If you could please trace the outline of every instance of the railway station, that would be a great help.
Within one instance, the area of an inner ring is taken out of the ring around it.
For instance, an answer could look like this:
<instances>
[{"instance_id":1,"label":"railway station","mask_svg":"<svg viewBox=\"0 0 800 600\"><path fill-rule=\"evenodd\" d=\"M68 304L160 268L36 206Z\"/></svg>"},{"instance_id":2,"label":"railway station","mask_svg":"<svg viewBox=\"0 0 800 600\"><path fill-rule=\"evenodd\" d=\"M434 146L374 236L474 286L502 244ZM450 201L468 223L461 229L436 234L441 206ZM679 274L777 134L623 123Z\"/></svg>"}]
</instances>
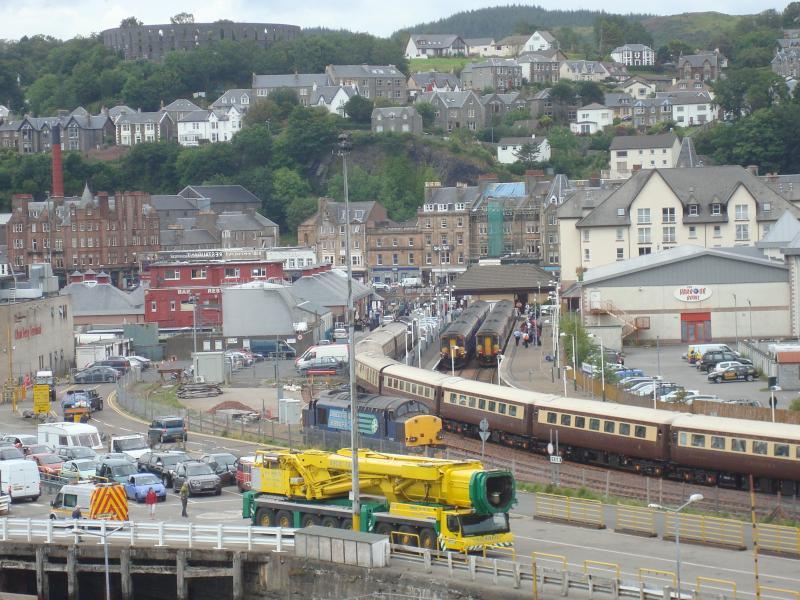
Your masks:
<instances>
[{"instance_id":1,"label":"railway station","mask_svg":"<svg viewBox=\"0 0 800 600\"><path fill-rule=\"evenodd\" d=\"M506 300L523 304L541 304L547 302L549 293L554 290L553 275L536 265L530 263L518 264L503 264L498 260L474 265L456 279L454 283L454 293L457 299L469 297L473 300L495 301Z\"/></svg>"}]
</instances>

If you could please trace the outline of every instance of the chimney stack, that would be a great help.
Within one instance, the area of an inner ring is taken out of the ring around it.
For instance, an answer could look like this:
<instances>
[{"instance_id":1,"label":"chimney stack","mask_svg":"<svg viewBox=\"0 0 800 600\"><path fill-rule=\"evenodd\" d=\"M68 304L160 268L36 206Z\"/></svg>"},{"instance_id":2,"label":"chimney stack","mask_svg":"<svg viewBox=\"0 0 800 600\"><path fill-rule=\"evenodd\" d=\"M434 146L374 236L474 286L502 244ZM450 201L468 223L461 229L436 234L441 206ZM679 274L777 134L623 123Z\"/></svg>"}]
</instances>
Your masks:
<instances>
[{"instance_id":1,"label":"chimney stack","mask_svg":"<svg viewBox=\"0 0 800 600\"><path fill-rule=\"evenodd\" d=\"M60 125L54 125L52 132L52 197L64 198L63 172L61 150L61 144Z\"/></svg>"},{"instance_id":2,"label":"chimney stack","mask_svg":"<svg viewBox=\"0 0 800 600\"><path fill-rule=\"evenodd\" d=\"M478 176L478 185L480 193L484 193L490 184L494 184L500 182L496 174L483 174Z\"/></svg>"}]
</instances>

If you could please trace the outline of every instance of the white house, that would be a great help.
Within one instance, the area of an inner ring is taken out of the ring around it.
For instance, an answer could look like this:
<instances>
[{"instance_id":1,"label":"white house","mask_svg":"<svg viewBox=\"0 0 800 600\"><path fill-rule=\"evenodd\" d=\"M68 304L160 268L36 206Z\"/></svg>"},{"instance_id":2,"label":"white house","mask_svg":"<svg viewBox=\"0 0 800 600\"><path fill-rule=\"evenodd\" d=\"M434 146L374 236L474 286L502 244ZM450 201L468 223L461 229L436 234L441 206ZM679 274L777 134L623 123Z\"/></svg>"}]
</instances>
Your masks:
<instances>
[{"instance_id":1,"label":"white house","mask_svg":"<svg viewBox=\"0 0 800 600\"><path fill-rule=\"evenodd\" d=\"M677 166L681 146L681 142L674 133L667 133L656 135L628 136L617 136L613 138L610 147L610 179L626 179L639 170L657 168L673 168Z\"/></svg>"},{"instance_id":2,"label":"white house","mask_svg":"<svg viewBox=\"0 0 800 600\"><path fill-rule=\"evenodd\" d=\"M604 128L613 124L613 110L603 105L596 103L592 103L577 110L576 118L575 122L570 123L570 130L577 135L590 135L603 130Z\"/></svg>"},{"instance_id":3,"label":"white house","mask_svg":"<svg viewBox=\"0 0 800 600\"><path fill-rule=\"evenodd\" d=\"M344 108L346 104L353 96L358 95L358 88L349 86L318 86L315 84L309 97L308 105L322 107L326 108L330 113L345 117L347 116Z\"/></svg>"},{"instance_id":4,"label":"white house","mask_svg":"<svg viewBox=\"0 0 800 600\"><path fill-rule=\"evenodd\" d=\"M651 66L655 64L655 52L648 46L641 44L626 44L612 50L611 55L612 59L616 62L621 63L627 66Z\"/></svg>"},{"instance_id":5,"label":"white house","mask_svg":"<svg viewBox=\"0 0 800 600\"><path fill-rule=\"evenodd\" d=\"M226 108L230 106L234 106L238 108L242 114L246 113L250 105L254 100L253 90L240 88L238 89L229 89L213 103L211 104L211 108Z\"/></svg>"},{"instance_id":6,"label":"white house","mask_svg":"<svg viewBox=\"0 0 800 600\"><path fill-rule=\"evenodd\" d=\"M6 118L10 114L10 110L5 106L1 104L0 105L0 118Z\"/></svg>"},{"instance_id":7,"label":"white house","mask_svg":"<svg viewBox=\"0 0 800 600\"><path fill-rule=\"evenodd\" d=\"M636 100L643 99L650 97L656 93L656 84L640 77L632 77L621 84L619 88Z\"/></svg>"},{"instance_id":8,"label":"white house","mask_svg":"<svg viewBox=\"0 0 800 600\"><path fill-rule=\"evenodd\" d=\"M466 47L467 53L469 56L492 57L501 56L500 48L494 38L466 38L464 40Z\"/></svg>"},{"instance_id":9,"label":"white house","mask_svg":"<svg viewBox=\"0 0 800 600\"><path fill-rule=\"evenodd\" d=\"M536 146L535 162L545 162L549 160L551 156L551 151L549 141L544 137L536 138L535 135L530 137L511 137L501 138L498 143L497 150L497 161L503 164L512 164L519 161L519 153L523 146L530 144Z\"/></svg>"},{"instance_id":10,"label":"white house","mask_svg":"<svg viewBox=\"0 0 800 600\"><path fill-rule=\"evenodd\" d=\"M671 92L657 93L657 98L668 98L672 105L672 118L678 125L683 126L701 125L717 119L717 112L713 104L713 100L709 93L705 91L688 91L684 92Z\"/></svg>"},{"instance_id":11,"label":"white house","mask_svg":"<svg viewBox=\"0 0 800 600\"><path fill-rule=\"evenodd\" d=\"M242 112L233 106L226 109L218 109L194 111L178 121L178 143L183 146L196 146L203 142L229 142L232 138L241 128Z\"/></svg>"},{"instance_id":12,"label":"white house","mask_svg":"<svg viewBox=\"0 0 800 600\"><path fill-rule=\"evenodd\" d=\"M542 30L533 33L524 45L523 52L541 52L559 48L558 47L558 43L555 37L548 31Z\"/></svg>"},{"instance_id":13,"label":"white house","mask_svg":"<svg viewBox=\"0 0 800 600\"><path fill-rule=\"evenodd\" d=\"M465 55L467 50L465 42L458 35L442 34L412 34L409 39L404 56L408 59Z\"/></svg>"}]
</instances>

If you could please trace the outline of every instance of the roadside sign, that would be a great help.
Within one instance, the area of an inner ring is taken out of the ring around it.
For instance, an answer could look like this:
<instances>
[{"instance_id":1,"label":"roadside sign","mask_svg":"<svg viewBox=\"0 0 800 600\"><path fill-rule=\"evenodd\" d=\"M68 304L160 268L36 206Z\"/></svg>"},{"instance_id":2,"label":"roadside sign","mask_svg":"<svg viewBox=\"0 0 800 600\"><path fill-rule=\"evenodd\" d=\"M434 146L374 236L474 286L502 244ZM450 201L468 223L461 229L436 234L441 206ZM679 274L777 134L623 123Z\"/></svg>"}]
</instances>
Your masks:
<instances>
[{"instance_id":1,"label":"roadside sign","mask_svg":"<svg viewBox=\"0 0 800 600\"><path fill-rule=\"evenodd\" d=\"M489 424L487 418L486 420L485 418L480 421L479 426L479 430L482 432L487 432L489 428Z\"/></svg>"},{"instance_id":2,"label":"roadside sign","mask_svg":"<svg viewBox=\"0 0 800 600\"><path fill-rule=\"evenodd\" d=\"M33 409L35 414L44 414L49 413L51 409L50 392L50 386L46 384L38 384L34 386L34 396Z\"/></svg>"},{"instance_id":3,"label":"roadside sign","mask_svg":"<svg viewBox=\"0 0 800 600\"><path fill-rule=\"evenodd\" d=\"M481 439L482 442L484 442L488 439L490 435L490 431L479 431L479 435Z\"/></svg>"},{"instance_id":4,"label":"roadside sign","mask_svg":"<svg viewBox=\"0 0 800 600\"><path fill-rule=\"evenodd\" d=\"M302 340L303 338L302 334L298 334L297 337L297 339L293 338L289 338L286 340L288 344L293 344L297 342L297 340Z\"/></svg>"},{"instance_id":5,"label":"roadside sign","mask_svg":"<svg viewBox=\"0 0 800 600\"><path fill-rule=\"evenodd\" d=\"M561 464L563 461L562 456L552 455L550 457L550 462L554 464Z\"/></svg>"},{"instance_id":6,"label":"roadside sign","mask_svg":"<svg viewBox=\"0 0 800 600\"><path fill-rule=\"evenodd\" d=\"M554 451L554 447L552 443L550 441L547 446L547 451L549 455L552 455Z\"/></svg>"}]
</instances>

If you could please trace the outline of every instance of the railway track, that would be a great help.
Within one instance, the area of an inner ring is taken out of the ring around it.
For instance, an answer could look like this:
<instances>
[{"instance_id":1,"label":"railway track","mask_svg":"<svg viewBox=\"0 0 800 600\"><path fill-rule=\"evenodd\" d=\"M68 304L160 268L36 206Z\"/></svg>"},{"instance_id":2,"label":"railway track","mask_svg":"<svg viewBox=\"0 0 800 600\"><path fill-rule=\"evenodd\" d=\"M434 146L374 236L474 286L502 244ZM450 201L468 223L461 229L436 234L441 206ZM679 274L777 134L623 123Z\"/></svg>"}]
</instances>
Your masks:
<instances>
[{"instance_id":1,"label":"railway track","mask_svg":"<svg viewBox=\"0 0 800 600\"><path fill-rule=\"evenodd\" d=\"M716 487L705 486L666 479L648 477L635 473L575 463L563 462L556 470L547 457L490 443L485 446L484 463L489 467L513 469L516 479L520 482L551 486L557 479L562 487L581 488L610 497L629 499L647 504L680 505L691 493L701 492L706 498L696 506L703 511L742 516L749 516L750 508L749 492ZM780 504L785 513L800 519L797 497L781 499L772 495L758 493L756 497L756 512L763 516L771 515ZM453 433L446 433L444 440L451 458L462 456L473 458L481 456L481 445L479 440L463 437Z\"/></svg>"},{"instance_id":2,"label":"railway track","mask_svg":"<svg viewBox=\"0 0 800 600\"><path fill-rule=\"evenodd\" d=\"M488 368L480 366L476 358L472 358L467 365L460 369L456 369L455 376L476 381L491 383L495 382L497 377L497 368Z\"/></svg>"}]
</instances>

